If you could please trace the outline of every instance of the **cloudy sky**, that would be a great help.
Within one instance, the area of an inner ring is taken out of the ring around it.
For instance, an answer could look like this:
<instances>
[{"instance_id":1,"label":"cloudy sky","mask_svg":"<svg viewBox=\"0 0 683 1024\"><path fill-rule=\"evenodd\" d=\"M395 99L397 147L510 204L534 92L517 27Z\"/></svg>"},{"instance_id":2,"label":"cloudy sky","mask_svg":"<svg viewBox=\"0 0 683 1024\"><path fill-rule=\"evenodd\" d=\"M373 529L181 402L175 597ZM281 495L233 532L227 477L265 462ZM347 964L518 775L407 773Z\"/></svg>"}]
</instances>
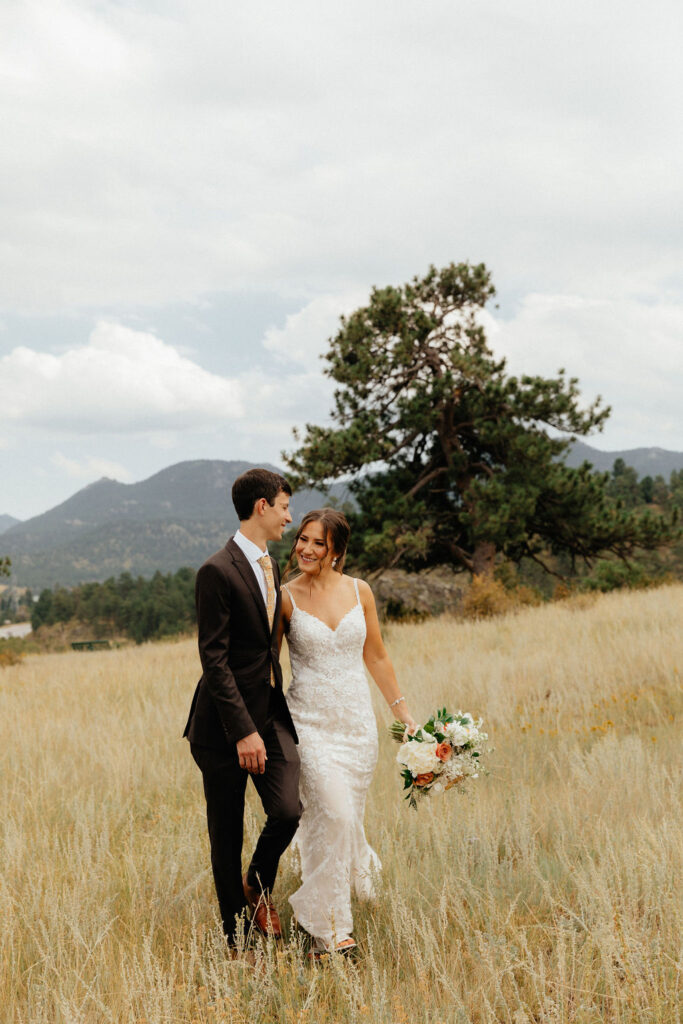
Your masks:
<instances>
[{"instance_id":1,"label":"cloudy sky","mask_svg":"<svg viewBox=\"0 0 683 1024\"><path fill-rule=\"evenodd\" d=\"M373 285L398 284L436 264L467 259L489 265L500 296L489 321L491 342L516 371L554 373L561 365L578 378L587 399L601 393L614 409L610 422L590 443L605 450L653 445L682 451L683 319L681 184L683 177L683 9L679 0L515 0L343 0L238 3L226 0L3 0L0 10L0 482L0 511L22 518L39 513L102 475L132 482L184 458L278 459L295 423L324 420L332 393L318 359L341 314L362 304Z\"/></svg>"}]
</instances>

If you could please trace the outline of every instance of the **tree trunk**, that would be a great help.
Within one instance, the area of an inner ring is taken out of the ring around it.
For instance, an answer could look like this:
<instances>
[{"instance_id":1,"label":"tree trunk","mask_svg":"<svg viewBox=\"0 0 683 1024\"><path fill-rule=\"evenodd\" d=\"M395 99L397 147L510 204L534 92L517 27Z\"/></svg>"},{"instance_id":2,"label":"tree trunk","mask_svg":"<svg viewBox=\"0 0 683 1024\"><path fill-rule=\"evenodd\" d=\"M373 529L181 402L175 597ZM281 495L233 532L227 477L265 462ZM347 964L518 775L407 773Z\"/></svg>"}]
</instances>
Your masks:
<instances>
[{"instance_id":1,"label":"tree trunk","mask_svg":"<svg viewBox=\"0 0 683 1024\"><path fill-rule=\"evenodd\" d=\"M492 576L494 571L496 548L494 542L481 541L476 544L473 556L473 571L474 575Z\"/></svg>"}]
</instances>

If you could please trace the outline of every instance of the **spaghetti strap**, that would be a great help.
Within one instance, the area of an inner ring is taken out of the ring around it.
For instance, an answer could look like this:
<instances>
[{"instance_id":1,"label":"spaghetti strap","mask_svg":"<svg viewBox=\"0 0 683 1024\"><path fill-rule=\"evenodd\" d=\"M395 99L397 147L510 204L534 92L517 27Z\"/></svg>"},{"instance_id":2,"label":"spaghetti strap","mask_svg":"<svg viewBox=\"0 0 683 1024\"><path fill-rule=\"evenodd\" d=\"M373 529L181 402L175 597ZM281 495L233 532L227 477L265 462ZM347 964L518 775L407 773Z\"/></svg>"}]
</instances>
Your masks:
<instances>
[{"instance_id":1,"label":"spaghetti strap","mask_svg":"<svg viewBox=\"0 0 683 1024\"><path fill-rule=\"evenodd\" d=\"M357 604L361 604L358 587L358 582L357 578L353 578L353 581L357 600Z\"/></svg>"},{"instance_id":2,"label":"spaghetti strap","mask_svg":"<svg viewBox=\"0 0 683 1024\"><path fill-rule=\"evenodd\" d=\"M283 588L287 593L288 594L294 608L298 608L292 594L287 584L283 584L282 590Z\"/></svg>"}]
</instances>

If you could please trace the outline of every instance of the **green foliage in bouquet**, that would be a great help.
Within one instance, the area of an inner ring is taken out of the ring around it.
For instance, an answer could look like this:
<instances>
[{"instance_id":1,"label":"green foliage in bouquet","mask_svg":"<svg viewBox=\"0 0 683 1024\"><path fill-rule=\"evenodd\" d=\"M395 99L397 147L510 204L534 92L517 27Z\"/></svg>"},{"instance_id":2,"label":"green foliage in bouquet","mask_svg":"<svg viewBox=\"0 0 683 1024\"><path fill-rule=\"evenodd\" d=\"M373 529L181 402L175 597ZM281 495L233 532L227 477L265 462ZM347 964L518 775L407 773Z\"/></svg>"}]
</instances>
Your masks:
<instances>
[{"instance_id":1,"label":"green foliage in bouquet","mask_svg":"<svg viewBox=\"0 0 683 1024\"><path fill-rule=\"evenodd\" d=\"M442 727L448 724L455 723L465 726L471 725L471 719L468 715L458 716L448 713L446 707L436 711L421 728L414 734L406 734L406 725L402 722L396 719L389 727L390 736L397 742L411 741L424 742L421 732L427 733L435 738L437 742L445 742L447 738L446 734L442 731ZM471 755L479 757L479 753Z\"/></svg>"},{"instance_id":2,"label":"green foliage in bouquet","mask_svg":"<svg viewBox=\"0 0 683 1024\"><path fill-rule=\"evenodd\" d=\"M389 727L389 734L402 745L397 760L402 766L401 773L405 798L413 809L417 809L417 796L422 798L433 788L439 793L461 782L466 778L476 778L480 772L486 773L485 769L480 769L480 744L489 737L480 731L481 719L475 722L471 715L458 712L451 714L445 707L438 710L413 734L407 733L404 723L395 720ZM410 748L415 745L424 745L427 749L424 755L410 754ZM467 735L458 737L457 726L467 731Z\"/></svg>"}]
</instances>

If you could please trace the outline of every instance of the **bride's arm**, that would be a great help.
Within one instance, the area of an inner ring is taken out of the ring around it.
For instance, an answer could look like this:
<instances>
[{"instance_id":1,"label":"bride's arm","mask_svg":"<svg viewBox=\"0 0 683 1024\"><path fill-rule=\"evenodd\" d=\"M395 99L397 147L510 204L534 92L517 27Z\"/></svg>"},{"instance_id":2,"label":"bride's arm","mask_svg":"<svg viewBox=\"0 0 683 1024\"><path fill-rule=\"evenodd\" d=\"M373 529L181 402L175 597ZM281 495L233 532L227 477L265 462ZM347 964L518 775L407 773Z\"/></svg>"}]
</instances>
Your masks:
<instances>
[{"instance_id":1,"label":"bride's arm","mask_svg":"<svg viewBox=\"0 0 683 1024\"><path fill-rule=\"evenodd\" d=\"M417 728L417 724L410 713L406 699L402 696L391 660L383 642L373 593L369 585L359 579L359 591L366 621L366 639L363 652L364 660L370 674L386 700L393 715L412 729Z\"/></svg>"}]
</instances>

